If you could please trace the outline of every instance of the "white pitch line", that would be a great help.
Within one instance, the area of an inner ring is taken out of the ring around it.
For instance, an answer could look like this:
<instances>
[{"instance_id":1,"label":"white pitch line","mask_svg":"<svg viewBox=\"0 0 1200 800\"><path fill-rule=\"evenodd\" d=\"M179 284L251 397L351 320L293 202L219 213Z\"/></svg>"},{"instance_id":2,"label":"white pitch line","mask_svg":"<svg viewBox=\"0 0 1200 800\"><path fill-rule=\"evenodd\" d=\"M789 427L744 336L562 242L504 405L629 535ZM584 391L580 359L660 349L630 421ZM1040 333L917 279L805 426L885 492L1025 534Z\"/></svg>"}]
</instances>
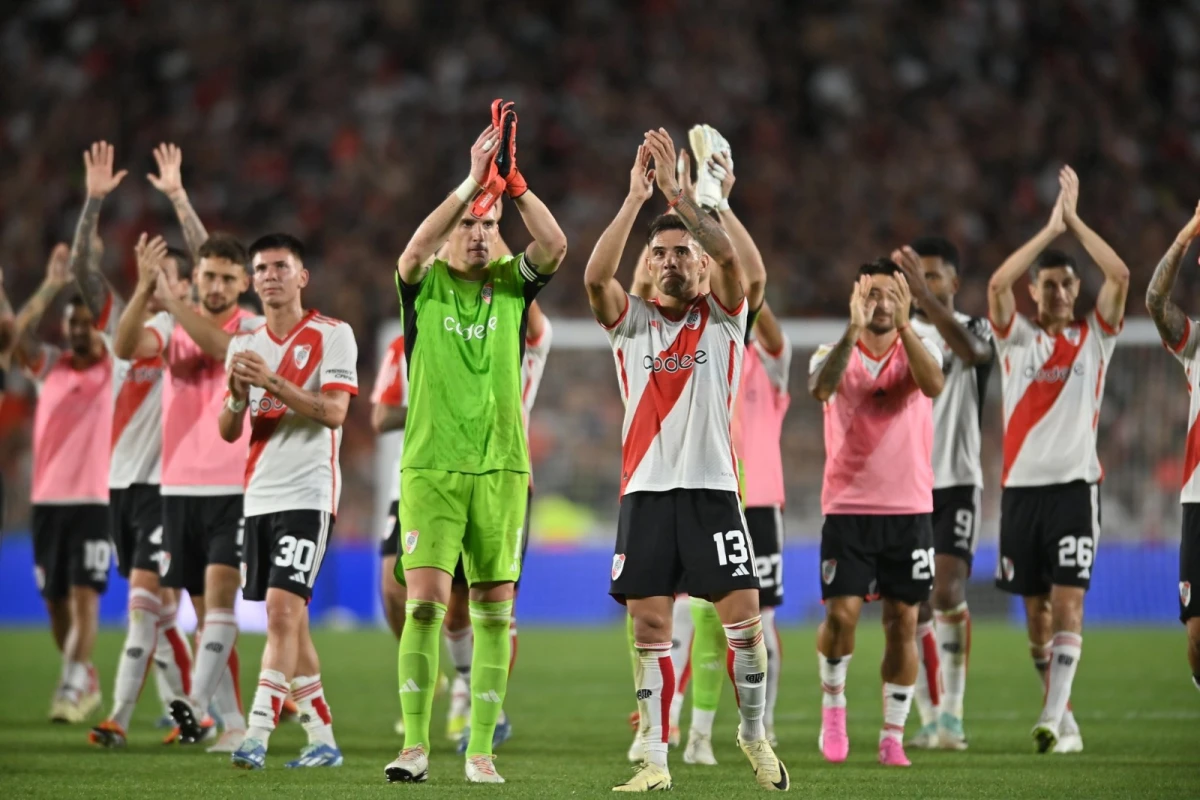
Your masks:
<instances>
[{"instance_id":1,"label":"white pitch line","mask_svg":"<svg viewBox=\"0 0 1200 800\"><path fill-rule=\"evenodd\" d=\"M1116 714L1101 712L1075 712L1076 719L1082 722L1095 721L1183 721L1200 720L1200 711L1178 710L1152 710L1148 711L1132 711ZM1035 709L1028 713L1020 713L1012 711L981 712L975 713L968 711L963 719L966 724L974 720L987 721L1014 721L1026 719L1036 719L1037 714ZM819 722L820 718L818 714L798 712L776 713L776 720L788 722Z\"/></svg>"}]
</instances>

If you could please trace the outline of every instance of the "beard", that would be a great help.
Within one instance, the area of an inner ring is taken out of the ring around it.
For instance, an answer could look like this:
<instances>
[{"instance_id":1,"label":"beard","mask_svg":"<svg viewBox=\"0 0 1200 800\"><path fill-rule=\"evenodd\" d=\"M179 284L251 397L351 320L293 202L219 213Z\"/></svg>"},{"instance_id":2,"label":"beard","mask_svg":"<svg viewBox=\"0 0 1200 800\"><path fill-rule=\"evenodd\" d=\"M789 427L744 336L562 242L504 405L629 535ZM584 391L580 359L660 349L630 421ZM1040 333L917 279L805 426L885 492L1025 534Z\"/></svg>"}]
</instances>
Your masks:
<instances>
[{"instance_id":1,"label":"beard","mask_svg":"<svg viewBox=\"0 0 1200 800\"><path fill-rule=\"evenodd\" d=\"M236 299L229 301L224 300L224 298L219 298L214 301L207 296L203 302L204 308L211 314L217 315L226 311L236 303Z\"/></svg>"}]
</instances>

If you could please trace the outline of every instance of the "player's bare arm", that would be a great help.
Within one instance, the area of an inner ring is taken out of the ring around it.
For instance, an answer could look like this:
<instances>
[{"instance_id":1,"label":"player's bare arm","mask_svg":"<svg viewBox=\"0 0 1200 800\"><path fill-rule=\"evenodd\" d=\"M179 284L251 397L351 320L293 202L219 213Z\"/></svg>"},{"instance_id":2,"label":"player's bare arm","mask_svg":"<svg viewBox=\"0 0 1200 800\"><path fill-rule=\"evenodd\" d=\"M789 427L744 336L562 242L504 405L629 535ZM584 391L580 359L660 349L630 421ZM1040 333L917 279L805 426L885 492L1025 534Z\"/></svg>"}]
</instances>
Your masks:
<instances>
[{"instance_id":1,"label":"player's bare arm","mask_svg":"<svg viewBox=\"0 0 1200 800\"><path fill-rule=\"evenodd\" d=\"M232 335L216 324L209 318L202 315L189 303L180 299L165 271L160 271L156 280L155 294L159 302L192 339L209 357L224 362Z\"/></svg>"},{"instance_id":2,"label":"player's bare arm","mask_svg":"<svg viewBox=\"0 0 1200 800\"><path fill-rule=\"evenodd\" d=\"M162 143L152 151L159 170L159 175L147 174L147 180L170 201L179 220L189 252L195 261L199 261L199 249L208 238L208 232L191 204L183 185L181 173L182 152L175 144Z\"/></svg>"},{"instance_id":3,"label":"player's bare arm","mask_svg":"<svg viewBox=\"0 0 1200 800\"><path fill-rule=\"evenodd\" d=\"M419 285L427 271L430 260L447 239L463 212L486 181L499 139L499 130L490 124L479 136L471 148L470 175L454 192L447 196L417 228L398 260L397 269L401 280L408 285Z\"/></svg>"},{"instance_id":4,"label":"player's bare arm","mask_svg":"<svg viewBox=\"0 0 1200 800\"><path fill-rule=\"evenodd\" d=\"M347 414L351 395L346 390L334 390L311 392L304 390L272 371L260 354L249 350L244 350L234 354L230 364L230 372L250 386L263 389L297 413L331 429L341 428Z\"/></svg>"},{"instance_id":5,"label":"player's bare arm","mask_svg":"<svg viewBox=\"0 0 1200 800\"><path fill-rule=\"evenodd\" d=\"M1064 198L1061 190L1047 222L1038 233L1005 260L990 278L988 286L988 300L989 316L996 329L1007 330L1016 311L1015 296L1012 288L1039 256L1056 238L1067 230L1063 208Z\"/></svg>"},{"instance_id":6,"label":"player's bare arm","mask_svg":"<svg viewBox=\"0 0 1200 800\"><path fill-rule=\"evenodd\" d=\"M810 394L819 401L826 402L835 394L851 358L861 334L866 328L874 313L877 301L871 297L871 282L869 276L861 276L853 288L850 299L850 321L843 335L818 369L809 376L808 386Z\"/></svg>"},{"instance_id":7,"label":"player's bare arm","mask_svg":"<svg viewBox=\"0 0 1200 800\"><path fill-rule=\"evenodd\" d=\"M932 355L909 323L912 294L903 273L897 273L894 277L894 285L887 290L892 299L895 310L895 325L908 358L910 372L922 393L931 398L937 397L943 391L945 378L941 365Z\"/></svg>"},{"instance_id":8,"label":"player's bare arm","mask_svg":"<svg viewBox=\"0 0 1200 800\"><path fill-rule=\"evenodd\" d=\"M84 152L86 187L86 200L78 221L70 253L70 270L85 302L95 319L99 320L113 290L100 271L100 251L95 244L101 207L105 199L121 182L127 174L126 169L114 173L114 147L107 142L101 141L92 144L89 150Z\"/></svg>"},{"instance_id":9,"label":"player's bare arm","mask_svg":"<svg viewBox=\"0 0 1200 800\"><path fill-rule=\"evenodd\" d=\"M919 255L908 245L892 253L892 259L901 269L906 279L914 301L940 333L953 353L969 367L991 362L994 356L993 349L989 343L973 333L955 317L954 313L937 299L926 283Z\"/></svg>"},{"instance_id":10,"label":"player's bare arm","mask_svg":"<svg viewBox=\"0 0 1200 800\"><path fill-rule=\"evenodd\" d=\"M743 277L737 252L725 230L692 199L682 192L672 169L676 163L676 154L673 142L664 128L646 132L645 144L650 151L655 166L654 174L657 185L696 241L715 263L716 268L711 275L710 284L714 296L725 308L736 308L746 296L743 286Z\"/></svg>"},{"instance_id":11,"label":"player's bare arm","mask_svg":"<svg viewBox=\"0 0 1200 800\"><path fill-rule=\"evenodd\" d=\"M0 270L0 369L8 369L10 365L13 345L15 341L15 314L4 287L2 270Z\"/></svg>"},{"instance_id":12,"label":"player's bare arm","mask_svg":"<svg viewBox=\"0 0 1200 800\"><path fill-rule=\"evenodd\" d=\"M654 171L650 166L649 148L644 144L639 146L630 174L630 189L617 215L598 240L585 268L584 281L592 311L598 321L605 326L615 325L627 307L628 296L615 277L627 240L641 208L654 192ZM645 248L641 259L645 262Z\"/></svg>"},{"instance_id":13,"label":"player's bare arm","mask_svg":"<svg viewBox=\"0 0 1200 800\"><path fill-rule=\"evenodd\" d=\"M142 233L134 247L138 271L138 283L119 319L112 343L112 352L118 358L129 360L154 357L160 353L161 341L155 333L145 327L148 305L156 289L158 277L162 270L162 263L168 252L167 244L160 236L149 239L147 233Z\"/></svg>"},{"instance_id":14,"label":"player's bare arm","mask_svg":"<svg viewBox=\"0 0 1200 800\"><path fill-rule=\"evenodd\" d=\"M764 301L761 306L755 319L754 332L759 342L769 355L776 356L782 351L786 344L781 327L768 303Z\"/></svg>"},{"instance_id":15,"label":"player's bare arm","mask_svg":"<svg viewBox=\"0 0 1200 800\"><path fill-rule=\"evenodd\" d=\"M407 407L402 405L393 405L381 402L376 404L372 407L371 424L377 435L403 429L406 423L407 413Z\"/></svg>"},{"instance_id":16,"label":"player's bare arm","mask_svg":"<svg viewBox=\"0 0 1200 800\"><path fill-rule=\"evenodd\" d=\"M1182 259L1192 241L1200 230L1200 204L1198 202L1193 216L1178 233L1176 239L1156 267L1146 293L1145 304L1164 343L1171 348L1179 346L1186 331L1187 321L1185 314L1170 298L1179 270Z\"/></svg>"},{"instance_id":17,"label":"player's bare arm","mask_svg":"<svg viewBox=\"0 0 1200 800\"><path fill-rule=\"evenodd\" d=\"M1113 328L1119 327L1124 319L1130 274L1128 267L1110 246L1094 231L1081 220L1077 212L1077 204L1079 193L1079 182L1077 174L1070 166L1064 166L1060 172L1060 185L1064 194L1063 218L1068 228L1083 246L1105 275L1105 281L1097 295L1096 309L1102 320Z\"/></svg>"},{"instance_id":18,"label":"player's bare arm","mask_svg":"<svg viewBox=\"0 0 1200 800\"><path fill-rule=\"evenodd\" d=\"M722 202L718 207L718 217L738 254L743 271L745 296L750 310L757 310L763 305L767 278L765 264L761 254L750 234L728 203L728 199L735 181L732 161L724 152L714 152L711 163L700 167L710 170L715 178L720 180Z\"/></svg>"},{"instance_id":19,"label":"player's bare arm","mask_svg":"<svg viewBox=\"0 0 1200 800\"><path fill-rule=\"evenodd\" d=\"M52 251L46 267L44 280L31 298L25 303L16 316L13 335L16 341L15 355L19 364L26 369L32 369L37 361L40 341L37 336L37 330L44 314L55 298L70 281L69 261L70 251L67 245L59 243Z\"/></svg>"},{"instance_id":20,"label":"player's bare arm","mask_svg":"<svg viewBox=\"0 0 1200 800\"><path fill-rule=\"evenodd\" d=\"M567 239L557 222L545 204L529 190L513 200L533 240L525 252L526 260L542 275L554 274L567 253Z\"/></svg>"},{"instance_id":21,"label":"player's bare arm","mask_svg":"<svg viewBox=\"0 0 1200 800\"><path fill-rule=\"evenodd\" d=\"M218 428L221 438L225 441L231 443L236 442L242 435L249 398L250 384L235 371L231 369L227 376L227 386L229 394L218 418Z\"/></svg>"}]
</instances>

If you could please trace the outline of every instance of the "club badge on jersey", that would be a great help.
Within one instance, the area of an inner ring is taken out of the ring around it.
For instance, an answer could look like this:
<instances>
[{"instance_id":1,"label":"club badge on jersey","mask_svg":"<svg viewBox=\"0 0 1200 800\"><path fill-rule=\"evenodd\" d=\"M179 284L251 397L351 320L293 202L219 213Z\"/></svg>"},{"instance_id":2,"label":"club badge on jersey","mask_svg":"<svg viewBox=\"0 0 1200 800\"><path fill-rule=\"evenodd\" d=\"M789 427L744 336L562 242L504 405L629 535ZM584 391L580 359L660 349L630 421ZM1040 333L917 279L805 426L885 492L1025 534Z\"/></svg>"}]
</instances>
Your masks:
<instances>
[{"instance_id":1,"label":"club badge on jersey","mask_svg":"<svg viewBox=\"0 0 1200 800\"><path fill-rule=\"evenodd\" d=\"M1181 581L1179 585L1180 600L1182 605L1187 608L1190 605L1191 595L1191 584L1187 581Z\"/></svg>"},{"instance_id":2,"label":"club badge on jersey","mask_svg":"<svg viewBox=\"0 0 1200 800\"><path fill-rule=\"evenodd\" d=\"M826 585L830 585L836 576L837 563L836 559L827 559L821 562L821 569L822 579Z\"/></svg>"},{"instance_id":3,"label":"club badge on jersey","mask_svg":"<svg viewBox=\"0 0 1200 800\"><path fill-rule=\"evenodd\" d=\"M413 530L405 533L404 542L405 550L407 554L411 554L414 552L418 542L419 536L419 530Z\"/></svg>"},{"instance_id":4,"label":"club badge on jersey","mask_svg":"<svg viewBox=\"0 0 1200 800\"><path fill-rule=\"evenodd\" d=\"M303 344L301 345L296 345L293 351L293 355L296 367L302 370L308 362L312 349L310 344Z\"/></svg>"},{"instance_id":5,"label":"club badge on jersey","mask_svg":"<svg viewBox=\"0 0 1200 800\"><path fill-rule=\"evenodd\" d=\"M616 554L613 558L611 573L611 578L615 581L622 573L626 558L625 554Z\"/></svg>"}]
</instances>

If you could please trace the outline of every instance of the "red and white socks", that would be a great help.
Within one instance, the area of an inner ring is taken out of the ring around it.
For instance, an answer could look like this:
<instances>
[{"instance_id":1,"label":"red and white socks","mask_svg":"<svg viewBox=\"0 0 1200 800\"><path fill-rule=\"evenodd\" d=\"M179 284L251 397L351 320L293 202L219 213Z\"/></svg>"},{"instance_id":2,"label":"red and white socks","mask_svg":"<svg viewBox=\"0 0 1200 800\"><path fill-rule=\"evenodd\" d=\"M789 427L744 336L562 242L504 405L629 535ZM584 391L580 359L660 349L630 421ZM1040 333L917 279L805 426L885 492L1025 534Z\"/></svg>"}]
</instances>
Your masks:
<instances>
[{"instance_id":1,"label":"red and white socks","mask_svg":"<svg viewBox=\"0 0 1200 800\"><path fill-rule=\"evenodd\" d=\"M951 715L961 719L963 715L967 668L970 646L970 615L965 602L948 611L935 611L937 651L939 655L942 680L941 708Z\"/></svg>"},{"instance_id":2,"label":"red and white socks","mask_svg":"<svg viewBox=\"0 0 1200 800\"><path fill-rule=\"evenodd\" d=\"M938 649L934 623L930 621L918 624L916 633L918 656L918 676L915 691L915 697L922 726L936 724L940 699L940 682Z\"/></svg>"},{"instance_id":3,"label":"red and white socks","mask_svg":"<svg viewBox=\"0 0 1200 800\"><path fill-rule=\"evenodd\" d=\"M310 744L325 744L331 747L336 747L332 726L332 715L324 696L320 675L298 676L291 683L291 695L299 710L299 719L306 731Z\"/></svg>"},{"instance_id":4,"label":"red and white socks","mask_svg":"<svg viewBox=\"0 0 1200 800\"><path fill-rule=\"evenodd\" d=\"M212 699L212 706L220 721L224 731L246 731L246 725L240 692L240 667L236 645L231 651L227 665L222 675Z\"/></svg>"},{"instance_id":5,"label":"red and white socks","mask_svg":"<svg viewBox=\"0 0 1200 800\"><path fill-rule=\"evenodd\" d=\"M894 738L897 742L902 742L906 722L911 708L916 686L906 686L884 682L883 687L883 724L880 735L881 742L886 738Z\"/></svg>"},{"instance_id":6,"label":"red and white socks","mask_svg":"<svg viewBox=\"0 0 1200 800\"><path fill-rule=\"evenodd\" d=\"M829 658L818 652L819 672L822 688L822 708L842 708L846 707L845 688L849 663L852 657L850 654L839 658Z\"/></svg>"},{"instance_id":7,"label":"red and white socks","mask_svg":"<svg viewBox=\"0 0 1200 800\"><path fill-rule=\"evenodd\" d=\"M775 607L768 607L761 610L761 616L764 635L764 644L767 652L766 705L764 715L764 722L769 735L774 729L774 717L781 671L782 647L775 620Z\"/></svg>"},{"instance_id":8,"label":"red and white socks","mask_svg":"<svg viewBox=\"0 0 1200 800\"><path fill-rule=\"evenodd\" d=\"M635 674L636 698L641 721L645 758L648 762L665 768L667 764L670 707L675 692L676 678L670 652L673 645L669 642L647 643L635 642L634 646L637 659Z\"/></svg>"},{"instance_id":9,"label":"red and white socks","mask_svg":"<svg viewBox=\"0 0 1200 800\"><path fill-rule=\"evenodd\" d=\"M250 726L247 732L247 737L261 740L265 746L278 723L283 704L289 693L289 684L283 673L274 670L262 669L250 713Z\"/></svg>"},{"instance_id":10,"label":"red and white socks","mask_svg":"<svg viewBox=\"0 0 1200 800\"><path fill-rule=\"evenodd\" d=\"M723 626L729 646L728 669L734 685L740 714L739 737L742 742L754 742L766 737L764 718L766 702L766 676L768 665L767 651L764 642L762 619L759 615L747 620Z\"/></svg>"},{"instance_id":11,"label":"red and white socks","mask_svg":"<svg viewBox=\"0 0 1200 800\"><path fill-rule=\"evenodd\" d=\"M177 628L177 604L161 605L159 620L159 626L154 657L156 668L155 675L159 696L166 709L172 700L186 698L191 694L192 653L187 638Z\"/></svg>"},{"instance_id":12,"label":"red and white socks","mask_svg":"<svg viewBox=\"0 0 1200 800\"><path fill-rule=\"evenodd\" d=\"M118 724L123 731L127 729L149 670L152 657L155 651L161 611L161 602L156 594L140 587L130 590L127 634L117 668L114 690L114 705L110 719Z\"/></svg>"},{"instance_id":13,"label":"red and white socks","mask_svg":"<svg viewBox=\"0 0 1200 800\"><path fill-rule=\"evenodd\" d=\"M226 672L226 668L238 634L236 618L233 609L210 609L206 613L195 656L193 682L190 702L200 714L204 714Z\"/></svg>"},{"instance_id":14,"label":"red and white socks","mask_svg":"<svg viewBox=\"0 0 1200 800\"><path fill-rule=\"evenodd\" d=\"M1073 682L1081 656L1082 636L1072 632L1063 631L1055 634L1050 646L1046 694L1043 711L1040 720L1051 725L1056 729L1061 725L1064 715L1067 710Z\"/></svg>"}]
</instances>

